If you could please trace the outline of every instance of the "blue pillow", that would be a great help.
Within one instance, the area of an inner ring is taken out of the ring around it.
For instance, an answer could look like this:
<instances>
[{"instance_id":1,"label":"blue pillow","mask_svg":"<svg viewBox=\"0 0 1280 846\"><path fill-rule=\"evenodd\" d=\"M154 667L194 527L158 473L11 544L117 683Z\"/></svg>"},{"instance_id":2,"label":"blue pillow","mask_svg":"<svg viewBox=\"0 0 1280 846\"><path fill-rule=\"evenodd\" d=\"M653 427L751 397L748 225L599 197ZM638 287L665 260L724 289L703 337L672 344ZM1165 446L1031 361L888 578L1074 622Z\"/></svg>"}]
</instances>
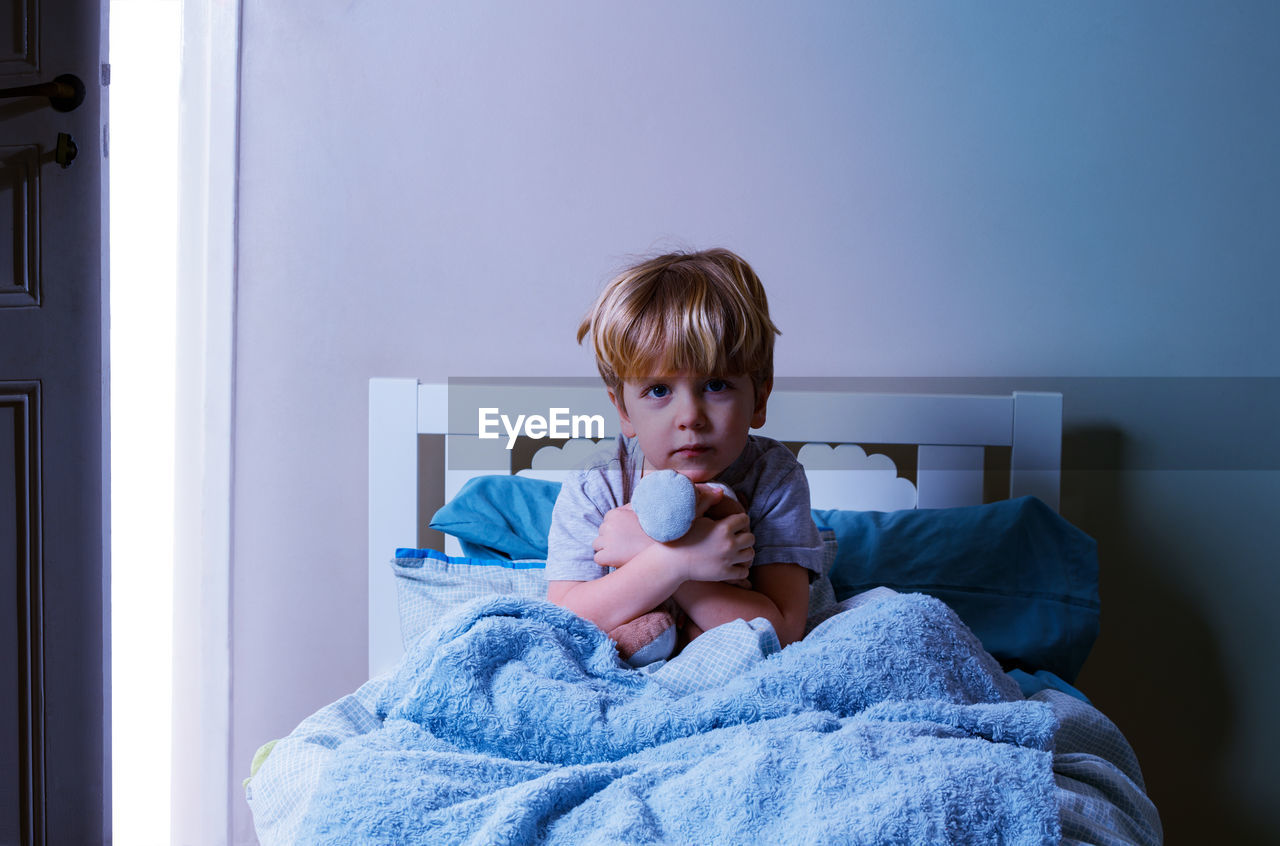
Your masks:
<instances>
[{"instance_id":1,"label":"blue pillow","mask_svg":"<svg viewBox=\"0 0 1280 846\"><path fill-rule=\"evenodd\" d=\"M554 504L561 487L560 483L523 477L493 475L477 477L468 481L453 499L437 512L429 523L429 527L458 538L465 557L480 559L546 559L547 541Z\"/></svg>"},{"instance_id":2,"label":"blue pillow","mask_svg":"<svg viewBox=\"0 0 1280 846\"><path fill-rule=\"evenodd\" d=\"M830 576L838 600L881 584L900 591L929 593L946 602L981 639L986 649L1007 667L1049 671L1073 683L1098 634L1100 610L1096 542L1033 496L978 506L886 512L814 511L815 522L835 529L838 555Z\"/></svg>"}]
</instances>

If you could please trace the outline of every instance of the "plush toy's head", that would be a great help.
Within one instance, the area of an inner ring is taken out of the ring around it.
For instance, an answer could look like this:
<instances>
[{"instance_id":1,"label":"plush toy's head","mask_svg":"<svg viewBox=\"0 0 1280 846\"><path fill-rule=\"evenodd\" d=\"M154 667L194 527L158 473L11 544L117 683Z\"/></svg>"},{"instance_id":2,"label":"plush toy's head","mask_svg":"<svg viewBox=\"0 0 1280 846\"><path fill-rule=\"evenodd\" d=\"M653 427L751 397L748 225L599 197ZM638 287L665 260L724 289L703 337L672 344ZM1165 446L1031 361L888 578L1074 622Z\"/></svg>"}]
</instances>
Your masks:
<instances>
[{"instance_id":1,"label":"plush toy's head","mask_svg":"<svg viewBox=\"0 0 1280 846\"><path fill-rule=\"evenodd\" d=\"M690 529L696 517L696 490L692 481L676 471L668 469L647 474L641 479L632 495L631 503L642 529L654 540L664 543L683 537ZM727 498L736 498L728 486L713 482L708 484L721 488Z\"/></svg>"}]
</instances>

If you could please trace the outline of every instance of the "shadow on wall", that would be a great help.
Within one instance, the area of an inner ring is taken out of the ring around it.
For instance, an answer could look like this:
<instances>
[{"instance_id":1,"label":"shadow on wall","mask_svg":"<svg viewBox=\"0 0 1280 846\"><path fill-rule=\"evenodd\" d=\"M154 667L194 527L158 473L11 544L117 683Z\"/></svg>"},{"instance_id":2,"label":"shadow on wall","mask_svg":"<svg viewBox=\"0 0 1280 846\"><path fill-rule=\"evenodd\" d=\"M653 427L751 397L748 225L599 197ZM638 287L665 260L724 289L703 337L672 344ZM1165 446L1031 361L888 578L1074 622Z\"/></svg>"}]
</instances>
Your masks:
<instances>
[{"instance_id":1,"label":"shadow on wall","mask_svg":"<svg viewBox=\"0 0 1280 846\"><path fill-rule=\"evenodd\" d=\"M1194 548L1170 548L1158 537L1142 536L1133 517L1137 504L1129 501L1125 487L1125 437L1119 430L1106 428L1077 428L1064 431L1061 514L1098 540L1102 617L1100 637L1078 680L1079 687L1119 726L1138 754L1149 795L1159 810L1168 843L1274 843L1277 832L1265 830L1263 823L1243 818L1244 810L1222 787L1226 748L1236 718L1233 691L1224 672L1220 643L1201 609L1181 591L1168 574L1207 563L1188 559L1198 554Z\"/></svg>"}]
</instances>

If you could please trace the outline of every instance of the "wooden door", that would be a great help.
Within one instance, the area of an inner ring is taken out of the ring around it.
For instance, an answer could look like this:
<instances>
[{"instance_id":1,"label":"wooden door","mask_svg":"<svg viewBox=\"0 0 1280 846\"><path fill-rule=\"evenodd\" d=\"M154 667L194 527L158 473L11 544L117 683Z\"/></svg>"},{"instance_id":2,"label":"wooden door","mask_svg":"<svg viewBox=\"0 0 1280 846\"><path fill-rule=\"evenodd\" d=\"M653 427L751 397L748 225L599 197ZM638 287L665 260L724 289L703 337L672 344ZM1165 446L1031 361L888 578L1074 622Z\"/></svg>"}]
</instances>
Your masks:
<instances>
[{"instance_id":1,"label":"wooden door","mask_svg":"<svg viewBox=\"0 0 1280 846\"><path fill-rule=\"evenodd\" d=\"M103 0L8 0L0 17L0 89L24 88L61 79L63 90L50 97L30 94L0 98L0 844L96 844L110 841L110 679L108 517L105 128L106 124L105 11Z\"/></svg>"}]
</instances>

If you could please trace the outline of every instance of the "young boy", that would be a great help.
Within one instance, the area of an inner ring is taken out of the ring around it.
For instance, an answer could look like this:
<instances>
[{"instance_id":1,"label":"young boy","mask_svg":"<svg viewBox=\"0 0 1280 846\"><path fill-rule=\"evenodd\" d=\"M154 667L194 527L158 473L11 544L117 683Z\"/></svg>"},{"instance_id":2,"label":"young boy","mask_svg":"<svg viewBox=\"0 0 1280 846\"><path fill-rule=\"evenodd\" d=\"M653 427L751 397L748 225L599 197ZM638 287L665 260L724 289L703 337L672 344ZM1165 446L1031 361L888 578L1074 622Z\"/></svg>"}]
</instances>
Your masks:
<instances>
[{"instance_id":1,"label":"young boy","mask_svg":"<svg viewBox=\"0 0 1280 846\"><path fill-rule=\"evenodd\" d=\"M783 444L748 432L764 424L772 380L773 325L762 284L748 264L730 251L721 249L695 253L674 253L650 259L618 275L606 286L578 329L579 342L589 335L608 393L619 414L622 432L615 455L576 473L563 486L553 512L547 565L548 599L609 631L672 599L687 616L686 637L736 619L768 618L784 646L801 638L806 620L810 574L820 572L821 542L810 514L809 492L803 469ZM699 516L686 536L668 543L653 542L644 533L628 503L642 474L672 468L697 483ZM733 489L741 507L708 484L717 480Z\"/></svg>"}]
</instances>

